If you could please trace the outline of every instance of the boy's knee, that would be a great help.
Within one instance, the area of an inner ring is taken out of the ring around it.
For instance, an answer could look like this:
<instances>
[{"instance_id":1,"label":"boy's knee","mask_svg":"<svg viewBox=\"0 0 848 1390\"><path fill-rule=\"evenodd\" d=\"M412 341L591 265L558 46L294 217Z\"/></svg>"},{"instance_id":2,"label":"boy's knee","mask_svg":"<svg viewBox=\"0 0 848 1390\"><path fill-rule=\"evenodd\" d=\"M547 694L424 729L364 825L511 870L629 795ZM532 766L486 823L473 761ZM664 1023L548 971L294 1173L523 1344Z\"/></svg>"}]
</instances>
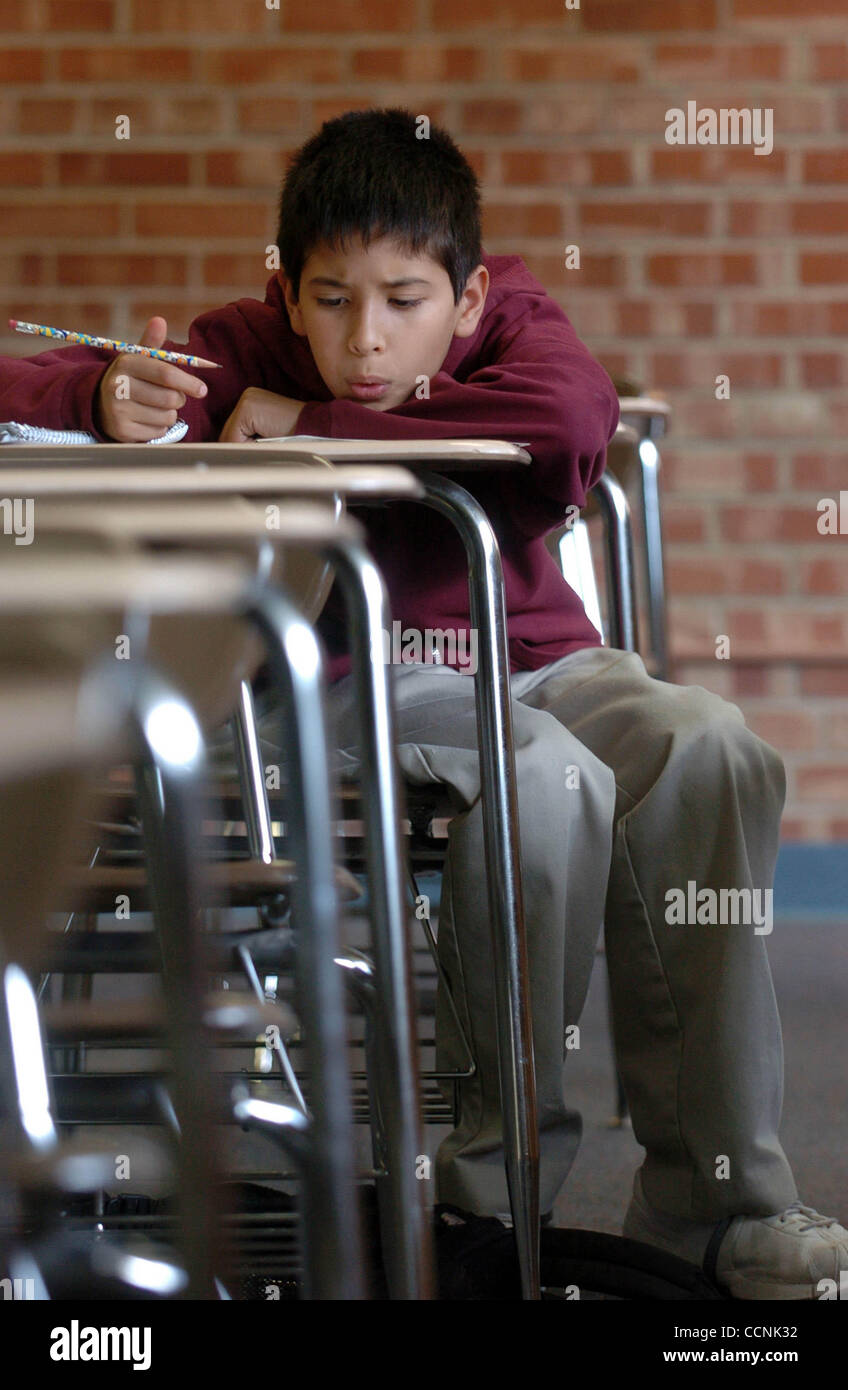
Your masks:
<instances>
[{"instance_id":1,"label":"boy's knee","mask_svg":"<svg viewBox=\"0 0 848 1390\"><path fill-rule=\"evenodd\" d=\"M741 789L750 784L760 791L765 787L770 788L782 804L786 788L785 768L779 752L748 727L738 706L700 687L687 688L688 700L683 718L676 720L674 731L676 743L692 761L697 761L698 775L706 786L730 778Z\"/></svg>"}]
</instances>

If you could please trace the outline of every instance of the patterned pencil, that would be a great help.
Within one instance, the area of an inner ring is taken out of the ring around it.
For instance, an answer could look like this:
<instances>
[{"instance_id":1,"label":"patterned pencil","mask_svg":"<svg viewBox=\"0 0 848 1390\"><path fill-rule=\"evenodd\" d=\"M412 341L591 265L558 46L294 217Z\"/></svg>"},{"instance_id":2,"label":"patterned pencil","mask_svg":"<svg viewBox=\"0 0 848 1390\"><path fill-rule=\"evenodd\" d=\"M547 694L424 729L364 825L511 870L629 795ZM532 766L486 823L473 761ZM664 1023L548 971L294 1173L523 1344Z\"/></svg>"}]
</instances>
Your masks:
<instances>
[{"instance_id":1,"label":"patterned pencil","mask_svg":"<svg viewBox=\"0 0 848 1390\"><path fill-rule=\"evenodd\" d=\"M43 336L70 344L79 344L124 353L136 354L179 365L203 368L218 368L222 365L194 356L95 336L67 330L10 319L8 325L17 332Z\"/></svg>"}]
</instances>

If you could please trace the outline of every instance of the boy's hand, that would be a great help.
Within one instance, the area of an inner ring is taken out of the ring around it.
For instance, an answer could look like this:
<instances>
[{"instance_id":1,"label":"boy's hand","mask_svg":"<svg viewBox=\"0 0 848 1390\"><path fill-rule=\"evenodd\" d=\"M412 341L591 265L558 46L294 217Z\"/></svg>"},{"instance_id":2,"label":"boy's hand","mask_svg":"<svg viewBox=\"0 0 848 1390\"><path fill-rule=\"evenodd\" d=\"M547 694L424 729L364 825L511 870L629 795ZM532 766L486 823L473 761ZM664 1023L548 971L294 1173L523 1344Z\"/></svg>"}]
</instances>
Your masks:
<instances>
[{"instance_id":1,"label":"boy's hand","mask_svg":"<svg viewBox=\"0 0 848 1390\"><path fill-rule=\"evenodd\" d=\"M138 354L122 353L114 360L100 382L97 399L102 432L117 442L147 442L164 434L176 421L187 396L201 398L207 394L206 383L176 365ZM160 348L167 339L167 324L164 318L154 317L149 321L139 343L144 346Z\"/></svg>"},{"instance_id":2,"label":"boy's hand","mask_svg":"<svg viewBox=\"0 0 848 1390\"><path fill-rule=\"evenodd\" d=\"M296 433L297 421L305 402L273 393L259 388L252 387L245 390L225 425L220 436L220 442L232 442L241 443L257 438L271 438Z\"/></svg>"}]
</instances>

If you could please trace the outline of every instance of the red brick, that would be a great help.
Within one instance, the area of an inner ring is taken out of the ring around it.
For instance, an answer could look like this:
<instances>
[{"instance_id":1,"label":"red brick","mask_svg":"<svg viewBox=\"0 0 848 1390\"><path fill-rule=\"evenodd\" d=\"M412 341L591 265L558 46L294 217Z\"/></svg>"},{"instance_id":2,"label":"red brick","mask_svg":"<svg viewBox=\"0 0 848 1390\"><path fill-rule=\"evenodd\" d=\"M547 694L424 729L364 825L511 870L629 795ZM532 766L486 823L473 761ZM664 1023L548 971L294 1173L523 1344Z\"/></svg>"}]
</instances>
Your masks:
<instances>
[{"instance_id":1,"label":"red brick","mask_svg":"<svg viewBox=\"0 0 848 1390\"><path fill-rule=\"evenodd\" d=\"M711 205L705 202L671 202L659 199L651 202L602 202L580 203L581 224L587 228L614 228L645 229L669 235L705 235L710 228Z\"/></svg>"},{"instance_id":2,"label":"red brick","mask_svg":"<svg viewBox=\"0 0 848 1390\"><path fill-rule=\"evenodd\" d=\"M521 237L533 236L546 237L560 236L562 232L563 212L561 205L549 203L522 203L516 204L488 203L483 206L483 228L484 240L510 236Z\"/></svg>"},{"instance_id":3,"label":"red brick","mask_svg":"<svg viewBox=\"0 0 848 1390\"><path fill-rule=\"evenodd\" d=\"M136 33L159 32L174 32L182 37L187 33L224 33L228 31L260 33L264 30L269 13L264 3L233 4L231 0L133 0L131 22L131 30Z\"/></svg>"},{"instance_id":4,"label":"red brick","mask_svg":"<svg viewBox=\"0 0 848 1390\"><path fill-rule=\"evenodd\" d=\"M76 286L113 286L118 285L135 286L158 285L180 286L185 283L187 268L186 257L181 255L160 255L110 254L98 252L90 255L62 255L59 260L57 281L59 285Z\"/></svg>"},{"instance_id":5,"label":"red brick","mask_svg":"<svg viewBox=\"0 0 848 1390\"><path fill-rule=\"evenodd\" d=\"M838 149L809 151L802 154L802 178L805 183L839 183L848 181L848 154L844 147Z\"/></svg>"},{"instance_id":6,"label":"red brick","mask_svg":"<svg viewBox=\"0 0 848 1390\"><path fill-rule=\"evenodd\" d=\"M816 201L793 203L791 207L791 229L794 234L804 235L841 236L848 233L848 200L820 202Z\"/></svg>"},{"instance_id":7,"label":"red brick","mask_svg":"<svg viewBox=\"0 0 848 1390\"><path fill-rule=\"evenodd\" d=\"M750 453L745 455L744 463L746 486L753 491L758 492L774 491L777 486L777 460L773 454Z\"/></svg>"},{"instance_id":8,"label":"red brick","mask_svg":"<svg viewBox=\"0 0 848 1390\"><path fill-rule=\"evenodd\" d=\"M727 350L714 350L708 353L678 350L652 353L649 358L649 369L654 379L663 383L667 388L693 386L714 392L716 375L726 374L730 377L731 393L740 388L780 386L784 379L783 356L777 353L744 353Z\"/></svg>"},{"instance_id":9,"label":"red brick","mask_svg":"<svg viewBox=\"0 0 848 1390\"><path fill-rule=\"evenodd\" d=\"M732 331L738 334L788 337L796 335L819 336L848 333L848 301L737 301L732 306Z\"/></svg>"},{"instance_id":10,"label":"red brick","mask_svg":"<svg viewBox=\"0 0 848 1390\"><path fill-rule=\"evenodd\" d=\"M762 79L780 79L786 74L787 50L784 45L773 43L757 45L724 42L703 44L665 43L659 42L655 48L653 66L658 78L665 82L673 78Z\"/></svg>"},{"instance_id":11,"label":"red brick","mask_svg":"<svg viewBox=\"0 0 848 1390\"><path fill-rule=\"evenodd\" d=\"M843 559L820 558L816 560L802 562L800 568L800 592L823 596L848 594L848 568Z\"/></svg>"},{"instance_id":12,"label":"red brick","mask_svg":"<svg viewBox=\"0 0 848 1390\"><path fill-rule=\"evenodd\" d=\"M734 563L731 570L732 580L732 590L741 594L751 593L756 594L781 594L787 592L786 570L781 562L758 559L744 559Z\"/></svg>"},{"instance_id":13,"label":"red brick","mask_svg":"<svg viewBox=\"0 0 848 1390\"><path fill-rule=\"evenodd\" d=\"M823 450L812 453L797 453L792 460L792 487L803 490L822 490L834 493L845 486L845 451L830 455Z\"/></svg>"},{"instance_id":14,"label":"red brick","mask_svg":"<svg viewBox=\"0 0 848 1390\"><path fill-rule=\"evenodd\" d=\"M809 713L796 710L753 710L747 714L746 722L753 732L779 750L812 751L816 748L816 723Z\"/></svg>"},{"instance_id":15,"label":"red brick","mask_svg":"<svg viewBox=\"0 0 848 1390\"><path fill-rule=\"evenodd\" d=\"M354 77L359 78L384 79L395 79L402 73L404 58L404 50L399 47L358 50L351 55L351 69ZM425 73L425 78L432 80L432 75Z\"/></svg>"},{"instance_id":16,"label":"red brick","mask_svg":"<svg viewBox=\"0 0 848 1390\"><path fill-rule=\"evenodd\" d=\"M500 32L507 34L525 24L531 23L552 24L552 12L547 0L464 0L461 6L453 0L432 0L432 27L437 33L458 28L482 27L485 31L496 35ZM372 20L365 19L365 28L372 30L381 27ZM559 26L563 21L558 13L553 19Z\"/></svg>"},{"instance_id":17,"label":"red brick","mask_svg":"<svg viewBox=\"0 0 848 1390\"><path fill-rule=\"evenodd\" d=\"M810 252L801 254L799 258L799 277L802 284L821 284L848 283L848 261L843 250L838 252Z\"/></svg>"},{"instance_id":18,"label":"red brick","mask_svg":"<svg viewBox=\"0 0 848 1390\"><path fill-rule=\"evenodd\" d=\"M463 103L460 109L460 124L463 131L486 134L511 134L521 129L523 121L523 110L520 102L506 99L479 99Z\"/></svg>"},{"instance_id":19,"label":"red brick","mask_svg":"<svg viewBox=\"0 0 848 1390\"><path fill-rule=\"evenodd\" d=\"M678 30L713 30L718 26L716 0L600 0L581 8L582 24L588 30L663 32Z\"/></svg>"},{"instance_id":20,"label":"red brick","mask_svg":"<svg viewBox=\"0 0 848 1390\"><path fill-rule=\"evenodd\" d=\"M715 306L711 303L694 303L682 305L684 317L684 330L687 336L712 336L715 331Z\"/></svg>"},{"instance_id":21,"label":"red brick","mask_svg":"<svg viewBox=\"0 0 848 1390\"><path fill-rule=\"evenodd\" d=\"M822 766L810 764L796 768L795 777L796 790L799 797L813 801L835 801L844 802L848 797L848 763L841 764L831 761Z\"/></svg>"},{"instance_id":22,"label":"red brick","mask_svg":"<svg viewBox=\"0 0 848 1390\"><path fill-rule=\"evenodd\" d=\"M813 388L822 388L835 387L848 384L848 367L844 353L820 353L803 353L800 358L802 385Z\"/></svg>"},{"instance_id":23,"label":"red brick","mask_svg":"<svg viewBox=\"0 0 848 1390\"><path fill-rule=\"evenodd\" d=\"M675 146L651 151L651 178L657 182L683 182L731 184L738 183L747 186L753 182L777 185L786 175L786 153L775 149L768 157L757 157L750 148L719 147L701 148Z\"/></svg>"},{"instance_id":24,"label":"red brick","mask_svg":"<svg viewBox=\"0 0 848 1390\"><path fill-rule=\"evenodd\" d=\"M301 104L295 100L284 98L269 97L267 98L253 98L239 102L239 112L238 123L240 131L246 133L290 134L301 126L302 119Z\"/></svg>"},{"instance_id":25,"label":"red brick","mask_svg":"<svg viewBox=\"0 0 848 1390\"><path fill-rule=\"evenodd\" d=\"M576 39L563 46L525 46L503 50L501 57L507 79L532 82L541 81L595 82L599 81L634 82L642 75L643 54L630 42L616 43L610 40L587 42Z\"/></svg>"},{"instance_id":26,"label":"red brick","mask_svg":"<svg viewBox=\"0 0 848 1390\"><path fill-rule=\"evenodd\" d=\"M153 126L158 132L182 135L189 133L201 133L207 136L213 133L223 135L226 130L226 120L221 98L217 96L193 96L173 95L160 99L157 94L153 114Z\"/></svg>"},{"instance_id":27,"label":"red brick","mask_svg":"<svg viewBox=\"0 0 848 1390\"><path fill-rule=\"evenodd\" d=\"M56 135L73 129L79 119L79 114L83 108L81 103L70 101L64 98L23 98L19 100L16 127L19 132L32 137L42 135L47 135L55 139Z\"/></svg>"},{"instance_id":28,"label":"red brick","mask_svg":"<svg viewBox=\"0 0 848 1390\"><path fill-rule=\"evenodd\" d=\"M728 234L746 237L770 237L785 236L788 231L790 215L785 201L768 200L756 201L747 198L745 201L731 202L728 207Z\"/></svg>"},{"instance_id":29,"label":"red brick","mask_svg":"<svg viewBox=\"0 0 848 1390\"><path fill-rule=\"evenodd\" d=\"M470 47L446 47L433 43L423 42L412 47L403 48L396 46L356 50L351 55L351 71L355 78L396 80L401 79L415 82L450 81L471 81L486 76L487 62L485 51Z\"/></svg>"},{"instance_id":30,"label":"red brick","mask_svg":"<svg viewBox=\"0 0 848 1390\"><path fill-rule=\"evenodd\" d=\"M45 285L52 276L52 257L34 254L2 254L0 258L0 284L15 284L29 287Z\"/></svg>"},{"instance_id":31,"label":"red brick","mask_svg":"<svg viewBox=\"0 0 848 1390\"><path fill-rule=\"evenodd\" d=\"M189 237L201 240L219 237L238 238L256 243L267 232L272 219L271 210L266 202L212 202L200 203L181 202L177 203L142 203L137 206L135 215L136 231L139 236L162 238Z\"/></svg>"},{"instance_id":32,"label":"red brick","mask_svg":"<svg viewBox=\"0 0 848 1390\"><path fill-rule=\"evenodd\" d=\"M184 185L189 180L189 160L186 154L174 152L147 152L131 150L81 154L65 152L59 154L59 180L64 184L101 186L108 185Z\"/></svg>"},{"instance_id":33,"label":"red brick","mask_svg":"<svg viewBox=\"0 0 848 1390\"><path fill-rule=\"evenodd\" d=\"M552 184L571 186L628 185L633 180L630 151L612 150L595 151L589 150L573 151L507 150L501 154L504 182L508 185L535 185L548 186Z\"/></svg>"},{"instance_id":34,"label":"red brick","mask_svg":"<svg viewBox=\"0 0 848 1390\"><path fill-rule=\"evenodd\" d=\"M824 17L844 18L845 13L843 0L805 0L801 6L797 0L733 0L733 17L738 20L754 19L781 20L796 20L806 25L813 19Z\"/></svg>"},{"instance_id":35,"label":"red brick","mask_svg":"<svg viewBox=\"0 0 848 1390\"><path fill-rule=\"evenodd\" d=\"M281 29L298 33L341 33L357 35L362 33L396 31L406 33L416 25L417 17L414 0L326 0L318 7L313 0L286 0L281 10ZM445 26L438 23L433 26L440 31Z\"/></svg>"},{"instance_id":36,"label":"red brick","mask_svg":"<svg viewBox=\"0 0 848 1390\"><path fill-rule=\"evenodd\" d=\"M663 516L663 527L665 540L670 544L678 542L698 542L705 539L706 531L704 510L679 501L672 497L668 497L664 499Z\"/></svg>"},{"instance_id":37,"label":"red brick","mask_svg":"<svg viewBox=\"0 0 848 1390\"><path fill-rule=\"evenodd\" d=\"M46 236L57 243L80 237L103 237L117 234L119 226L119 211L116 205L69 201L65 203L37 204L30 202L24 205L0 204L0 236L33 238L34 230L39 227L44 228Z\"/></svg>"},{"instance_id":38,"label":"red brick","mask_svg":"<svg viewBox=\"0 0 848 1390\"><path fill-rule=\"evenodd\" d=\"M335 98L317 99L312 102L312 119L309 124L310 131L324 123L350 111L372 109L374 105L374 96L363 96L354 98L335 97ZM445 102L430 100L426 102L426 110L422 112L419 106L413 114L426 114L432 122L442 124L447 121L447 107Z\"/></svg>"},{"instance_id":39,"label":"red brick","mask_svg":"<svg viewBox=\"0 0 848 1390\"><path fill-rule=\"evenodd\" d=\"M792 506L777 506L760 502L755 507L748 504L722 507L719 518L720 533L725 540L741 544L775 543L813 544L820 540L816 527L818 516L814 501L808 501Z\"/></svg>"},{"instance_id":40,"label":"red brick","mask_svg":"<svg viewBox=\"0 0 848 1390\"><path fill-rule=\"evenodd\" d=\"M107 99L95 98L91 104L93 131L102 136L108 135L115 138L117 117L125 116L130 119L130 139L136 139L141 132L148 133L154 122L154 113L159 107L148 98L119 95ZM116 149L127 151L130 141L121 141L117 143Z\"/></svg>"},{"instance_id":41,"label":"red brick","mask_svg":"<svg viewBox=\"0 0 848 1390\"><path fill-rule=\"evenodd\" d=\"M234 187L276 188L285 170L286 163L283 151L254 146L237 150L225 150L213 151L204 156L205 182L211 186Z\"/></svg>"},{"instance_id":42,"label":"red brick","mask_svg":"<svg viewBox=\"0 0 848 1390\"><path fill-rule=\"evenodd\" d=\"M340 50L330 46L290 48L282 47L209 49L201 54L201 67L204 80L229 85L258 84L272 84L288 82L322 83L339 81L342 74Z\"/></svg>"},{"instance_id":43,"label":"red brick","mask_svg":"<svg viewBox=\"0 0 848 1390\"><path fill-rule=\"evenodd\" d=\"M731 669L733 697L757 697L768 694L767 672L759 667L739 666Z\"/></svg>"},{"instance_id":44,"label":"red brick","mask_svg":"<svg viewBox=\"0 0 848 1390\"><path fill-rule=\"evenodd\" d=\"M228 254L210 255L203 258L202 270L204 283L210 286L228 286L249 285L258 286L266 283L271 273L265 265L264 248L260 253Z\"/></svg>"},{"instance_id":45,"label":"red brick","mask_svg":"<svg viewBox=\"0 0 848 1390\"><path fill-rule=\"evenodd\" d=\"M811 56L812 70L812 78L822 81L839 81L848 80L848 43L831 42L825 45L815 45Z\"/></svg>"},{"instance_id":46,"label":"red brick","mask_svg":"<svg viewBox=\"0 0 848 1390\"><path fill-rule=\"evenodd\" d=\"M185 300L178 297L170 298L163 294L153 299L142 299L133 301L130 305L129 312L132 322L140 325L139 333L151 316L164 316L168 325L168 337L175 341L185 342L188 335L188 328L195 318L209 311L210 305L208 299L203 301Z\"/></svg>"},{"instance_id":47,"label":"red brick","mask_svg":"<svg viewBox=\"0 0 848 1390\"><path fill-rule=\"evenodd\" d=\"M183 47L147 48L140 46L133 47L116 47L67 49L59 53L59 73L62 80L113 83L124 81L155 81L156 85L169 82L185 82L191 77L191 49Z\"/></svg>"},{"instance_id":48,"label":"red brick","mask_svg":"<svg viewBox=\"0 0 848 1390\"><path fill-rule=\"evenodd\" d=\"M651 330L652 312L653 306L651 301L620 301L617 305L619 333L629 336L647 336Z\"/></svg>"},{"instance_id":49,"label":"red brick","mask_svg":"<svg viewBox=\"0 0 848 1390\"><path fill-rule=\"evenodd\" d=\"M38 31L41 27L41 18L35 6L22 4L20 0L0 0L0 30L4 33Z\"/></svg>"},{"instance_id":50,"label":"red brick","mask_svg":"<svg viewBox=\"0 0 848 1390\"><path fill-rule=\"evenodd\" d=\"M76 31L109 32L113 30L115 19L115 6L112 0L44 0L43 14L46 31L51 33Z\"/></svg>"},{"instance_id":51,"label":"red brick","mask_svg":"<svg viewBox=\"0 0 848 1390\"><path fill-rule=\"evenodd\" d=\"M844 749L848 748L848 716L843 710L832 710L828 712L824 729L824 737L822 741L829 747Z\"/></svg>"},{"instance_id":52,"label":"red brick","mask_svg":"<svg viewBox=\"0 0 848 1390\"><path fill-rule=\"evenodd\" d=\"M648 282L660 286L681 286L703 288L747 284L752 285L758 282L757 256L749 253L692 253L660 254L646 257L646 273Z\"/></svg>"},{"instance_id":53,"label":"red brick","mask_svg":"<svg viewBox=\"0 0 848 1390\"><path fill-rule=\"evenodd\" d=\"M114 326L114 315L111 305L88 300L84 302L59 300L55 290L51 290L48 298L26 301L19 298L0 303L0 321L5 322L10 316L33 322L51 322L54 326L77 330L82 324L87 332L111 337ZM12 335L18 340L10 345L18 356L32 356L45 350L46 339L28 339L33 346L20 353L21 341L19 335Z\"/></svg>"},{"instance_id":54,"label":"red brick","mask_svg":"<svg viewBox=\"0 0 848 1390\"><path fill-rule=\"evenodd\" d=\"M801 670L801 695L842 697L848 695L848 666L841 663L837 666L815 666Z\"/></svg>"},{"instance_id":55,"label":"red brick","mask_svg":"<svg viewBox=\"0 0 848 1390\"><path fill-rule=\"evenodd\" d=\"M40 185L45 182L46 170L45 156L41 153L25 152L0 152L0 184L13 186L22 184L28 186Z\"/></svg>"},{"instance_id":56,"label":"red brick","mask_svg":"<svg viewBox=\"0 0 848 1390\"><path fill-rule=\"evenodd\" d=\"M20 83L38 82L43 78L44 56L41 51L24 49L0 49L0 81L12 85Z\"/></svg>"},{"instance_id":57,"label":"red brick","mask_svg":"<svg viewBox=\"0 0 848 1390\"><path fill-rule=\"evenodd\" d=\"M726 563L719 559L710 559L700 554L695 556L677 557L670 557L666 563L666 579L669 592L675 595L709 595L713 593L724 593L728 591L728 571Z\"/></svg>"},{"instance_id":58,"label":"red brick","mask_svg":"<svg viewBox=\"0 0 848 1390\"><path fill-rule=\"evenodd\" d=\"M614 288L623 284L625 279L625 264L622 258L616 255L594 255L582 253L580 269L565 269L565 257L533 252L528 249L523 255L528 266L544 285L562 285L574 290L589 288Z\"/></svg>"}]
</instances>

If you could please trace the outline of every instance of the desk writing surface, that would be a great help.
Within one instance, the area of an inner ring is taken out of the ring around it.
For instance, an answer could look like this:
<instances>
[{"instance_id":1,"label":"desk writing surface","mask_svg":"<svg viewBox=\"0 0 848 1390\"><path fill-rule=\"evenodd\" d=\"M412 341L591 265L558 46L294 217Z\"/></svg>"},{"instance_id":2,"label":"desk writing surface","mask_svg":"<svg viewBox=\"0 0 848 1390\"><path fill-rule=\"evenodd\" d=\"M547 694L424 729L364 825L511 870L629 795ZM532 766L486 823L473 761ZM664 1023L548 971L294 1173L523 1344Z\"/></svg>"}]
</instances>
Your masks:
<instances>
[{"instance_id":1,"label":"desk writing surface","mask_svg":"<svg viewBox=\"0 0 848 1390\"><path fill-rule=\"evenodd\" d=\"M95 467L87 450L81 467L23 469L17 460L14 467L3 468L5 449L0 449L0 496L14 497L143 495L152 498L159 496L216 496L331 497L337 494L352 502L369 498L414 499L423 496L423 486L409 470L386 464L378 468L352 465L336 469L298 466L297 459L287 465L271 462L256 466L146 468L136 465L128 467Z\"/></svg>"},{"instance_id":2,"label":"desk writing surface","mask_svg":"<svg viewBox=\"0 0 848 1390\"><path fill-rule=\"evenodd\" d=\"M395 463L413 471L443 469L450 472L476 468L521 466L531 463L531 455L521 446L498 440L343 440L295 436L274 440L258 440L245 444L219 443L181 443L169 445L127 444L12 444L0 446L0 467L62 467L66 466L162 468L204 464L215 467L259 464L261 455L270 455L274 462L296 462L314 455L343 465L373 463L381 469Z\"/></svg>"}]
</instances>

